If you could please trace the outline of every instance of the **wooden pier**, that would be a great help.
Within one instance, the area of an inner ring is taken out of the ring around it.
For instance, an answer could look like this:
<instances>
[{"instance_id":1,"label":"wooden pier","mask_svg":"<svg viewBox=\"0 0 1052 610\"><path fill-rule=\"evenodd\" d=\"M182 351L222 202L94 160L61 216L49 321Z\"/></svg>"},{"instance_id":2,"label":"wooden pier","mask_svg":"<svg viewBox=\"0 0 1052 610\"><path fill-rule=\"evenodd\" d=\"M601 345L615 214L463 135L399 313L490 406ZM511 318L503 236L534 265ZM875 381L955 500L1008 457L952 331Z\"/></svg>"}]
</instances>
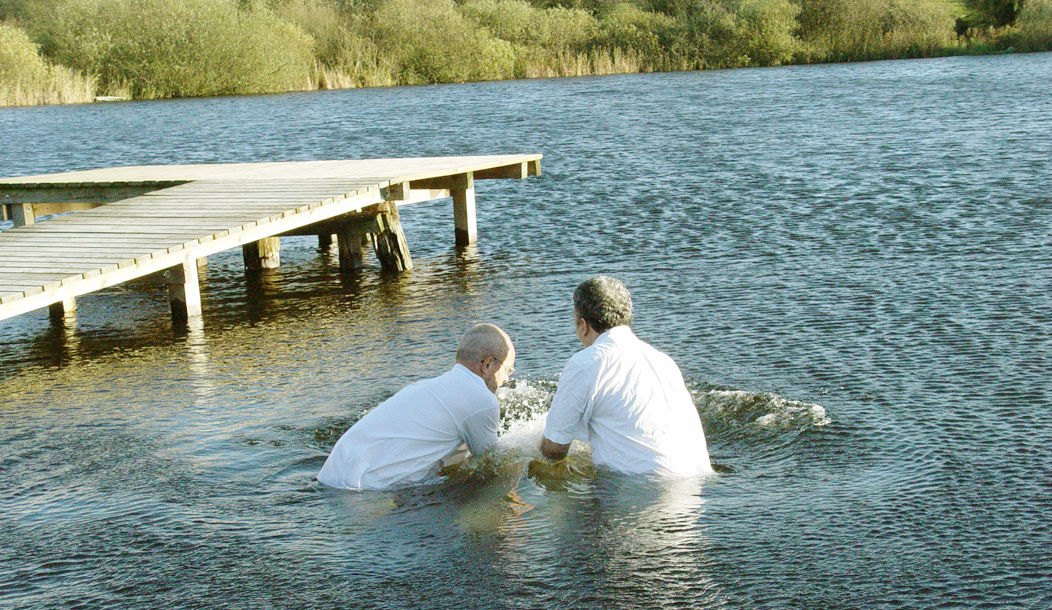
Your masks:
<instances>
[{"instance_id":1,"label":"wooden pier","mask_svg":"<svg viewBox=\"0 0 1052 610\"><path fill-rule=\"evenodd\" d=\"M452 197L456 244L471 244L476 238L474 180L523 178L540 173L540 154L486 156L193 165L136 166L0 179L0 202L4 220L13 220L14 228L0 232L0 320L48 306L55 318L74 312L78 296L162 271L168 278L173 319L187 319L201 314L198 268L209 255L241 246L248 270L279 265L281 235L317 235L322 246L338 242L340 269L351 272L363 265L363 245L371 243L383 268L398 272L413 267L399 219L398 206ZM40 222L38 217L75 211Z\"/></svg>"}]
</instances>

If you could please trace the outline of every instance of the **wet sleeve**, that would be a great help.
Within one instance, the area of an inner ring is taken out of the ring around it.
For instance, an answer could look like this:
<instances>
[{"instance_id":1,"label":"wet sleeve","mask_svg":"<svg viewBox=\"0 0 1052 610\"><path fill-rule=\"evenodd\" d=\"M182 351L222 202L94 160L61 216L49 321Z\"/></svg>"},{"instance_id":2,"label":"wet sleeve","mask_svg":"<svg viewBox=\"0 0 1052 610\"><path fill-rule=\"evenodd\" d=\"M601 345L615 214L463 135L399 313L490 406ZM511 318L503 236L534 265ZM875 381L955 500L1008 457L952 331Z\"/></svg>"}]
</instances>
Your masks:
<instances>
[{"instance_id":1,"label":"wet sleeve","mask_svg":"<svg viewBox=\"0 0 1052 610\"><path fill-rule=\"evenodd\" d=\"M571 358L564 368L546 420L544 437L557 444L569 444L574 440L588 441L588 417L597 375L598 361L591 359Z\"/></svg>"},{"instance_id":2,"label":"wet sleeve","mask_svg":"<svg viewBox=\"0 0 1052 610\"><path fill-rule=\"evenodd\" d=\"M497 442L498 427L500 408L494 396L493 404L470 415L464 420L461 426L461 437L472 455L478 455L495 446Z\"/></svg>"}]
</instances>

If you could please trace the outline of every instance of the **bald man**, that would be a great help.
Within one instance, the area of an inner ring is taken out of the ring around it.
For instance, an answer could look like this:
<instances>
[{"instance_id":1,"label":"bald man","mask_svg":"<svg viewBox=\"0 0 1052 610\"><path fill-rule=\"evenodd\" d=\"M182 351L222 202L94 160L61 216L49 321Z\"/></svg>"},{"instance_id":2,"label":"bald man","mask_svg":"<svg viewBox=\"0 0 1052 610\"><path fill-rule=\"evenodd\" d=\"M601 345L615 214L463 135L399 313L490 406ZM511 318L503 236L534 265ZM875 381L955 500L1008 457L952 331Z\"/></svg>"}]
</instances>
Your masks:
<instances>
[{"instance_id":1,"label":"bald man","mask_svg":"<svg viewBox=\"0 0 1052 610\"><path fill-rule=\"evenodd\" d=\"M479 324L468 330L461 339L457 349L455 366L443 375L409 385L365 415L340 438L317 476L318 481L328 486L345 489L392 489L421 483L436 476L441 468L492 448L496 444L500 410L495 391L508 380L514 369L515 351L509 336L493 324Z\"/></svg>"}]
</instances>

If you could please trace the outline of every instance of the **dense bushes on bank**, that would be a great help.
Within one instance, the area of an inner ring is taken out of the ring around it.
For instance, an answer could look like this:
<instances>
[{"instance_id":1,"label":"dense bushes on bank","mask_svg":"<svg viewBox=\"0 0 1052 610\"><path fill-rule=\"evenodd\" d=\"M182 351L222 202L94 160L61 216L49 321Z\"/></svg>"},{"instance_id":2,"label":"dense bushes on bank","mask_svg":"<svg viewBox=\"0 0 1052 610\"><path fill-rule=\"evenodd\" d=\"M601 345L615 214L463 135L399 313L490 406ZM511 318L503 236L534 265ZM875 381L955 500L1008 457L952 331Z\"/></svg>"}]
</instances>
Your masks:
<instances>
[{"instance_id":1,"label":"dense bushes on bank","mask_svg":"<svg viewBox=\"0 0 1052 610\"><path fill-rule=\"evenodd\" d=\"M123 89L135 98L150 98L274 92L310 88L314 41L297 27L276 17L264 8L245 10L230 2L210 0L71 0L55 8L48 18L30 23L28 30L41 45L43 53L58 63L98 76L103 87Z\"/></svg>"},{"instance_id":2,"label":"dense bushes on bank","mask_svg":"<svg viewBox=\"0 0 1052 610\"><path fill-rule=\"evenodd\" d=\"M1028 0L1026 4L1020 9L1015 23L1015 27L1005 34L1005 39L1016 49L1022 51L1043 51L1052 50L1052 0Z\"/></svg>"},{"instance_id":3,"label":"dense bushes on bank","mask_svg":"<svg viewBox=\"0 0 1052 610\"><path fill-rule=\"evenodd\" d=\"M0 0L0 104L78 101L102 93L144 98L257 93L309 89L689 69L721 68L927 56L1015 47L1020 50L1052 49L1052 0L103 0ZM54 94L64 83L79 94Z\"/></svg>"}]
</instances>

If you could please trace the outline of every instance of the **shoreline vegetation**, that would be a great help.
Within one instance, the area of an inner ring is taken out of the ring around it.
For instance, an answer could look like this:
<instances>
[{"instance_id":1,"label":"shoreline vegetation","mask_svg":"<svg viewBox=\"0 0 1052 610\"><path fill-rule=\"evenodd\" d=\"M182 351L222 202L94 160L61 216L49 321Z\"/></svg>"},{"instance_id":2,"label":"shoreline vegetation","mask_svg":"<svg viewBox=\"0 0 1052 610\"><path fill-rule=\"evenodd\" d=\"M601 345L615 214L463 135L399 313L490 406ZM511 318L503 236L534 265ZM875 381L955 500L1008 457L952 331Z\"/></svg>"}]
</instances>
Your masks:
<instances>
[{"instance_id":1,"label":"shoreline vegetation","mask_svg":"<svg viewBox=\"0 0 1052 610\"><path fill-rule=\"evenodd\" d=\"M270 93L325 89L862 61L1018 51L1052 51L1052 0L0 0L0 106L90 102L99 99L153 99Z\"/></svg>"}]
</instances>

